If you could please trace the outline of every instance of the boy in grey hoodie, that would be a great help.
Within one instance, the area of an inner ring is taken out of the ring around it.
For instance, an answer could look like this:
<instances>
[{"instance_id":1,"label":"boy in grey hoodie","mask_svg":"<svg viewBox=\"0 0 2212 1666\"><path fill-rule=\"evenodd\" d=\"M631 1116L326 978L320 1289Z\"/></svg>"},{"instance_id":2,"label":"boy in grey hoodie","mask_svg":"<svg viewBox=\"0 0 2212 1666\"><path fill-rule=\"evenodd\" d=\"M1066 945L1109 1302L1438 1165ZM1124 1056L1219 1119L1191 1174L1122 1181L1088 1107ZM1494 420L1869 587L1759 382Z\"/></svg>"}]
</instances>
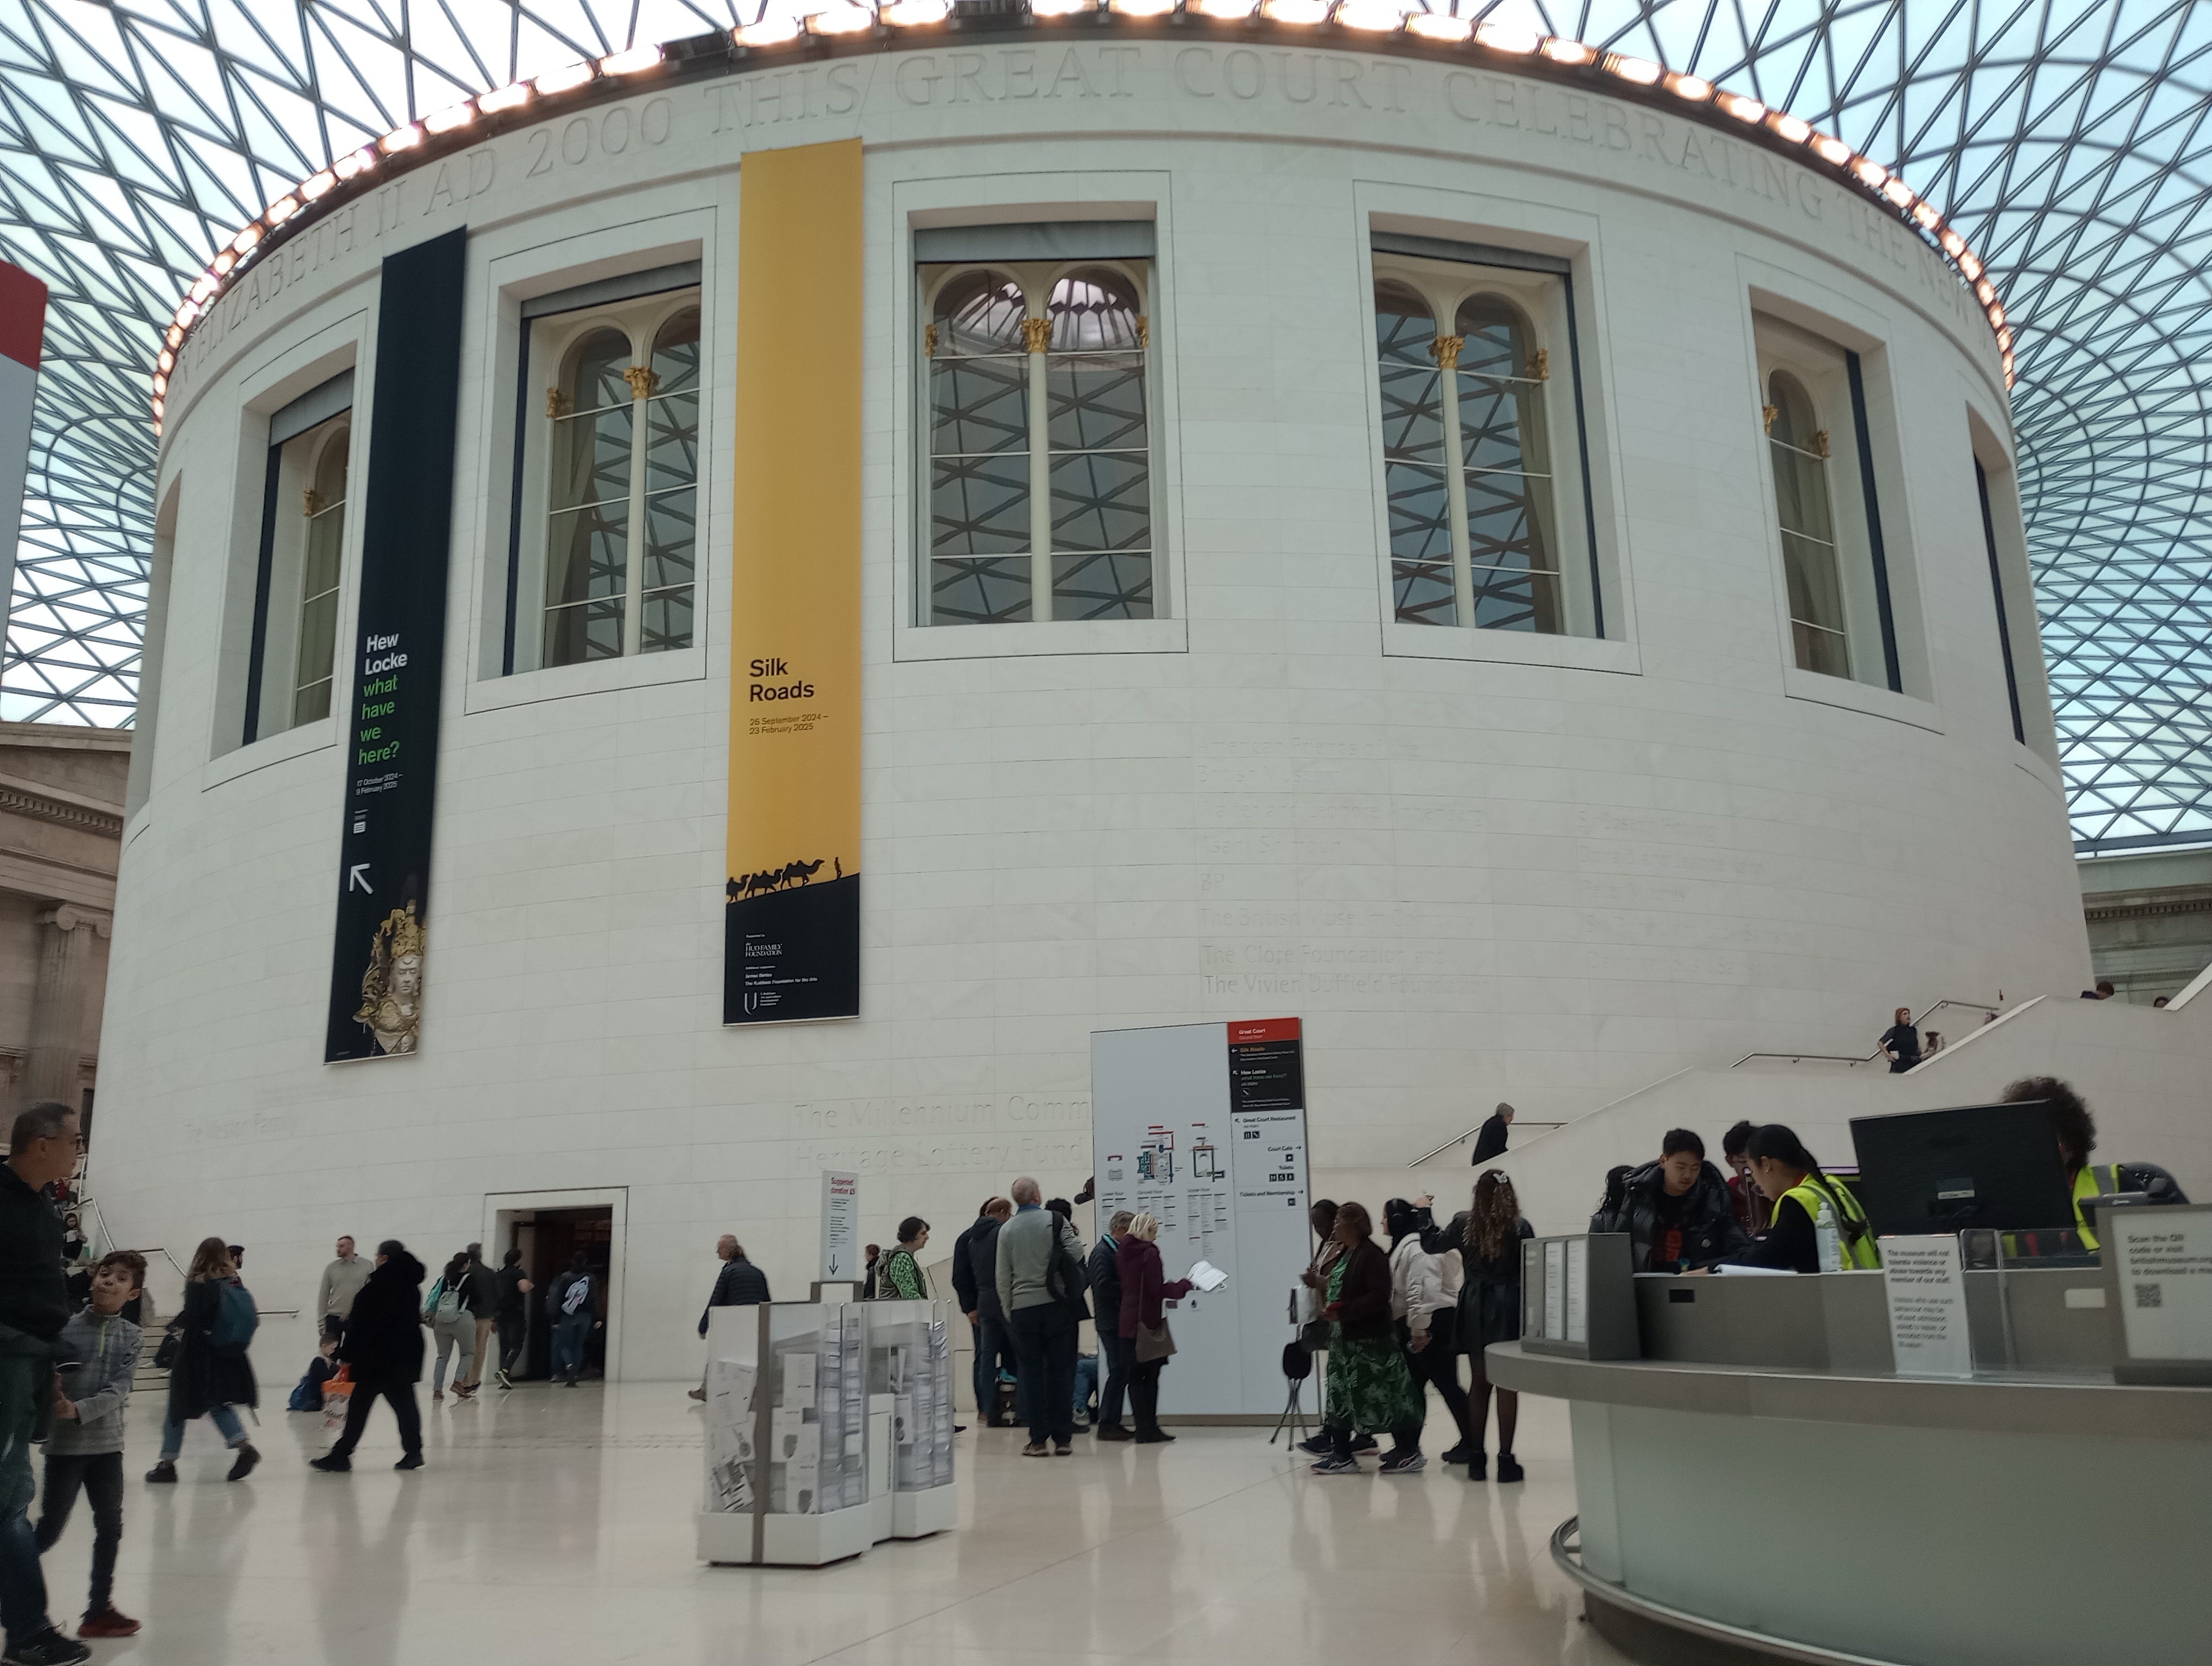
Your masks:
<instances>
[{"instance_id":1,"label":"boy in grey hoodie","mask_svg":"<svg viewBox=\"0 0 2212 1666\"><path fill-rule=\"evenodd\" d=\"M42 1511L34 1535L41 1555L57 1541L68 1523L80 1485L89 1498L95 1529L89 1600L79 1638L117 1638L137 1633L141 1623L116 1611L111 1601L112 1575L121 1535L125 1413L142 1346L143 1330L121 1316L121 1309L142 1291L147 1263L134 1252L118 1251L106 1256L94 1271L89 1305L68 1320L57 1343L58 1359L77 1362L60 1380L46 1460Z\"/></svg>"}]
</instances>

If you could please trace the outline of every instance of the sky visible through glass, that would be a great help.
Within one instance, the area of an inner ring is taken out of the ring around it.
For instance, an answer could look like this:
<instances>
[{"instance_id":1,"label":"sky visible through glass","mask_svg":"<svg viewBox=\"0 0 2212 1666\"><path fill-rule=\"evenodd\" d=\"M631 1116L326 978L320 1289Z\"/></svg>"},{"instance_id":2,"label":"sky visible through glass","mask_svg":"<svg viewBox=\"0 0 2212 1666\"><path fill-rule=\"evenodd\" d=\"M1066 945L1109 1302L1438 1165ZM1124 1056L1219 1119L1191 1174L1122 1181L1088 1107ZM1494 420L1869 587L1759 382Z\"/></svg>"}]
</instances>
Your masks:
<instances>
[{"instance_id":1,"label":"sky visible through glass","mask_svg":"<svg viewBox=\"0 0 2212 1666\"><path fill-rule=\"evenodd\" d=\"M2021 484L2076 842L2092 850L2212 840L2212 372L2206 121L2212 106L2212 4L2177 0L1457 0L1461 14L1653 58L1811 121L1899 173L1965 233L1985 261L2016 333ZM755 21L763 0L0 0L0 256L42 277L54 290L0 693L0 718L126 725L135 707L153 515L148 380L159 334L182 291L235 229L333 156L466 95L575 60Z\"/></svg>"}]
</instances>

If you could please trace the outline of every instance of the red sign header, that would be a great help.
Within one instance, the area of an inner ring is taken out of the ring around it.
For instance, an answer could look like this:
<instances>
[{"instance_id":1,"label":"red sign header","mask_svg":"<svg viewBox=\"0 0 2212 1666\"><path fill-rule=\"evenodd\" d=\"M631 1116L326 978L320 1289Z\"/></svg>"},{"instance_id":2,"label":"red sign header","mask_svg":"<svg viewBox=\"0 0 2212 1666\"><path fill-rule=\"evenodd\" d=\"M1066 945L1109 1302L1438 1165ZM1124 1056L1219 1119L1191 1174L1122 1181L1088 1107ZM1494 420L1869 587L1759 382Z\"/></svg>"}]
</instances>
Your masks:
<instances>
[{"instance_id":1,"label":"red sign header","mask_svg":"<svg viewBox=\"0 0 2212 1666\"><path fill-rule=\"evenodd\" d=\"M1231 1023L1227 1025L1228 1041L1231 1045L1253 1043L1301 1040L1301 1020L1292 1017Z\"/></svg>"}]
</instances>

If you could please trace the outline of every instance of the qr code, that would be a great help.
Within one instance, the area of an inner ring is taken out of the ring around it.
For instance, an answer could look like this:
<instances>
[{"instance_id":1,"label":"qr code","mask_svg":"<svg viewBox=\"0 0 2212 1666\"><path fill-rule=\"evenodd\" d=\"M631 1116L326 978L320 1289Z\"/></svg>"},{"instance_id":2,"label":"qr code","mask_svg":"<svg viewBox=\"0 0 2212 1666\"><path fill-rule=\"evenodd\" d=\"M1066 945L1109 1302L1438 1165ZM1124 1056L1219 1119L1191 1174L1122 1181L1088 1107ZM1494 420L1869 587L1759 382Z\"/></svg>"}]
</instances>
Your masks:
<instances>
[{"instance_id":1,"label":"qr code","mask_svg":"<svg viewBox=\"0 0 2212 1666\"><path fill-rule=\"evenodd\" d=\"M2162 1306L2162 1285L2154 1281L2140 1281L2134 1284L2134 1304L2138 1309L2157 1309Z\"/></svg>"}]
</instances>

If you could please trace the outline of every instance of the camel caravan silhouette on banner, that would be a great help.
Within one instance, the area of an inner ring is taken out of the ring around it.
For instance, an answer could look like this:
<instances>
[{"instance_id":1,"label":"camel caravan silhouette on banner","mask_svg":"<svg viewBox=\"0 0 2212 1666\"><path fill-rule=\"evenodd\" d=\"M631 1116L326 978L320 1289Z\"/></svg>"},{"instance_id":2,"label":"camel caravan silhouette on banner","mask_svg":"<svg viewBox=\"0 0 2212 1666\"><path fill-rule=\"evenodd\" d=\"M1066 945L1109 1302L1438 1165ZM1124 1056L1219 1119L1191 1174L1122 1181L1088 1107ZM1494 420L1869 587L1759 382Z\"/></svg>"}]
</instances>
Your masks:
<instances>
[{"instance_id":1,"label":"camel caravan silhouette on banner","mask_svg":"<svg viewBox=\"0 0 2212 1666\"><path fill-rule=\"evenodd\" d=\"M793 861L779 869L758 872L740 878L732 878L726 881L726 901L734 902L749 896L778 891L793 885L805 886L824 864L823 858L810 861ZM829 859L833 866L835 879L842 880L842 860Z\"/></svg>"}]
</instances>

